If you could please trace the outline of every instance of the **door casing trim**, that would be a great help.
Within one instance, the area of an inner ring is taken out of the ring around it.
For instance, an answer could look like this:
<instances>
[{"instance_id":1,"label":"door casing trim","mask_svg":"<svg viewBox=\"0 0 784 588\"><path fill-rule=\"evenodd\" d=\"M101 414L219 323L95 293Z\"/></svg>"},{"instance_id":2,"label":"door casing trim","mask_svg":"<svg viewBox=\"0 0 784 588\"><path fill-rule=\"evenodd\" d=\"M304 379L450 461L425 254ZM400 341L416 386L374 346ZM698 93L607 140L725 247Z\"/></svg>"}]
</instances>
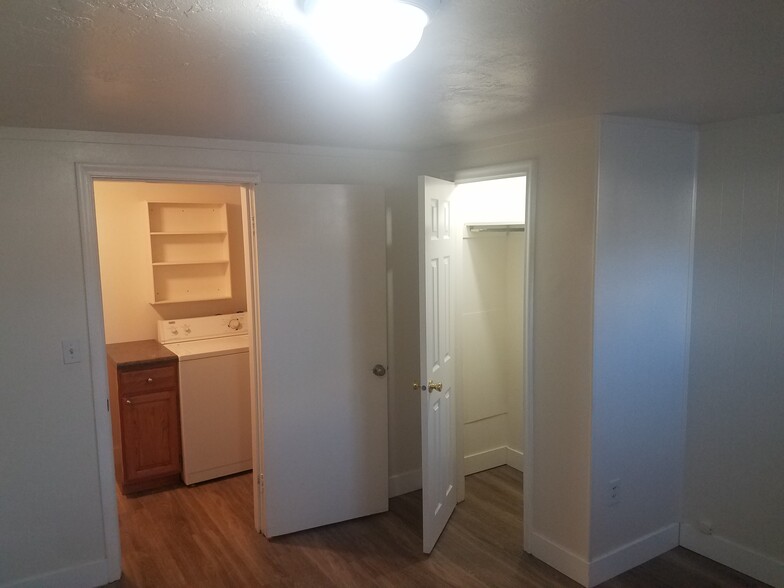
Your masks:
<instances>
[{"instance_id":1,"label":"door casing trim","mask_svg":"<svg viewBox=\"0 0 784 588\"><path fill-rule=\"evenodd\" d=\"M534 315L535 248L536 214L536 159L522 161L460 170L455 172L455 184L460 184L526 176L526 187L525 244L526 242L524 289L524 327L523 360L525 379L525 386L523 398L524 444L523 508L525 515L523 519L523 550L531 554L533 521L535 511L533 487L534 479L534 422L533 415L535 399L534 378L534 353L533 334L535 326ZM462 455L458 455L458 498L464 497L465 487L464 460ZM459 422L458 441L459 453L462 453L462 401L457 402ZM458 389L458 398L463 397Z\"/></svg>"}]
</instances>

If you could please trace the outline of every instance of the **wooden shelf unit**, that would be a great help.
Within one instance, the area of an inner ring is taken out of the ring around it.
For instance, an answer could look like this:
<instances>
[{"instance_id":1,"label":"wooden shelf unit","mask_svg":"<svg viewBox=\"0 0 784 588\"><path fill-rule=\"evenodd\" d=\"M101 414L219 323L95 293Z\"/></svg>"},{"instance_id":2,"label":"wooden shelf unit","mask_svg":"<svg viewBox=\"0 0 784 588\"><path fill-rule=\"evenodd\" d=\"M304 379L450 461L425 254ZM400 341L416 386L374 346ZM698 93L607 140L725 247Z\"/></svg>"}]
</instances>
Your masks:
<instances>
[{"instance_id":1,"label":"wooden shelf unit","mask_svg":"<svg viewBox=\"0 0 784 588\"><path fill-rule=\"evenodd\" d=\"M152 275L151 304L158 304L231 299L231 266L229 258L227 211L226 203L199 203L147 202L149 225L150 259Z\"/></svg>"}]
</instances>

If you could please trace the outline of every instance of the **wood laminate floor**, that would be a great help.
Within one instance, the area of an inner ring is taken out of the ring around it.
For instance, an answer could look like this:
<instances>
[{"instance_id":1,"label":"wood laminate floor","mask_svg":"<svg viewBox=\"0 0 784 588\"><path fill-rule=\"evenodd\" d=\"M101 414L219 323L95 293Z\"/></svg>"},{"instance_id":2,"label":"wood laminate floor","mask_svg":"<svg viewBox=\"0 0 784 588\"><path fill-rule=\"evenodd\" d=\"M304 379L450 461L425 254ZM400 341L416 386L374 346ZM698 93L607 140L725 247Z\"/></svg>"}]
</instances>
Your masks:
<instances>
[{"instance_id":1,"label":"wood laminate floor","mask_svg":"<svg viewBox=\"0 0 784 588\"><path fill-rule=\"evenodd\" d=\"M466 478L466 500L458 506L431 556L421 555L421 493L417 492L392 499L387 513L269 540L254 532L252 521L252 475L240 475L189 488L180 487L130 498L119 497L123 579L110 585L116 588L167 587L314 586L409 586L578 587L573 581L522 551L522 474L505 465ZM693 588L766 586L736 572L679 547L602 585L606 588L645 588L682 587Z\"/></svg>"}]
</instances>

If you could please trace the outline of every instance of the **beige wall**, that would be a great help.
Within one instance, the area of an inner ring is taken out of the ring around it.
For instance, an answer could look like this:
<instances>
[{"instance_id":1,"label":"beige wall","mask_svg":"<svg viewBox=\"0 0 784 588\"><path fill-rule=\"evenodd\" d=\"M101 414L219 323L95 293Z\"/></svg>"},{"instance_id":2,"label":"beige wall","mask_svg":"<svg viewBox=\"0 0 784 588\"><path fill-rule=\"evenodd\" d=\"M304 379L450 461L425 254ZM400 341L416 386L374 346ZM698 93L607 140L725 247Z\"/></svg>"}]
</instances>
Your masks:
<instances>
[{"instance_id":1,"label":"beige wall","mask_svg":"<svg viewBox=\"0 0 784 588\"><path fill-rule=\"evenodd\" d=\"M681 537L689 547L779 587L784 584L784 114L708 126L701 129L697 194L687 435L684 518Z\"/></svg>"},{"instance_id":2,"label":"beige wall","mask_svg":"<svg viewBox=\"0 0 784 588\"><path fill-rule=\"evenodd\" d=\"M95 186L95 202L106 342L113 343L157 338L157 321L229 313L247 310L246 300L242 216L239 187L201 184L177 184L107 181L96 181ZM147 211L146 201L160 202L227 203L232 299L226 300L150 305L152 289Z\"/></svg>"}]
</instances>

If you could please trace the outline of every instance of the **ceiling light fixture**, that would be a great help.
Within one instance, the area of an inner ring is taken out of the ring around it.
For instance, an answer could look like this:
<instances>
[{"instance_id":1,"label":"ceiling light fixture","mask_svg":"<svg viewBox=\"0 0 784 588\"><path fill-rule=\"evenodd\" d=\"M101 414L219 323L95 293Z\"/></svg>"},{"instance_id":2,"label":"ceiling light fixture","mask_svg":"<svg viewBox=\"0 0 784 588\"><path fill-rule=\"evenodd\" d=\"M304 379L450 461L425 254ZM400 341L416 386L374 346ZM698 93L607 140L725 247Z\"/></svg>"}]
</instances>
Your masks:
<instances>
[{"instance_id":1,"label":"ceiling light fixture","mask_svg":"<svg viewBox=\"0 0 784 588\"><path fill-rule=\"evenodd\" d=\"M301 6L307 17L308 26L311 33L329 57L340 67L351 74L363 78L374 78L388 67L410 55L417 47L431 15L440 4L441 0L301 0Z\"/></svg>"}]
</instances>

